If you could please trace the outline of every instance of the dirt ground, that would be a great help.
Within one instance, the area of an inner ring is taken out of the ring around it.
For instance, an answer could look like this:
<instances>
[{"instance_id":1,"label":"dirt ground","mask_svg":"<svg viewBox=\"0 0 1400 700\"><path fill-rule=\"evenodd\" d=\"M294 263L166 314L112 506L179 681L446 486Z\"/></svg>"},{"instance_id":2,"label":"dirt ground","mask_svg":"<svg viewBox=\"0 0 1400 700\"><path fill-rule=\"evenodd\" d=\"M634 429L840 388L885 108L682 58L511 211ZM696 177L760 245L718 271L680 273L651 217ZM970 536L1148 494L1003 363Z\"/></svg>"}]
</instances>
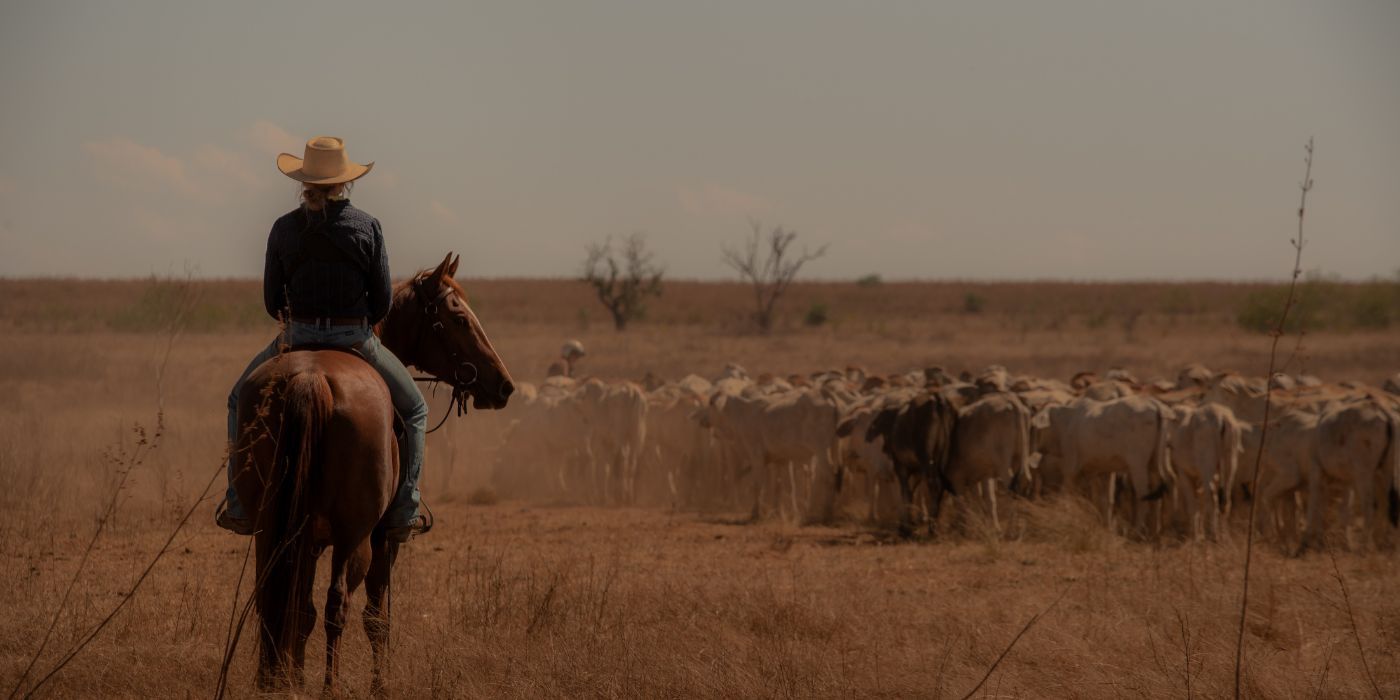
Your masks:
<instances>
[{"instance_id":1,"label":"dirt ground","mask_svg":"<svg viewBox=\"0 0 1400 700\"><path fill-rule=\"evenodd\" d=\"M832 697L960 697L973 689L1028 620L1037 619L977 691L980 697L1215 697L1232 695L1244 529L1221 543L1135 543L1105 531L1082 501L1014 502L1004 537L978 525L925 542L900 542L853 520L827 529L741 521L737 514L678 512L665 508L609 509L526 502L492 503L486 487L501 416L475 412L430 438L423 486L440 522L432 534L407 547L394 578L392 691L400 697ZM264 326L217 325L171 338L158 330L121 330L77 317L68 325L37 326L37 301L10 287L0 319L0 584L5 624L0 630L0 689L10 691L33 656L75 571L83 566L44 652L20 690L28 688L118 605L193 503L195 515L110 624L39 692L52 697L176 697L213 694L247 543L212 526L213 500L198 500L212 477L219 492L225 394L242 365L272 334ZM519 380L538 381L564 338L579 337L589 346L586 370L611 379L715 373L729 360L776 374L861 363L880 373L940 364L955 371L999 362L1016 371L1066 378L1074 371L1122 365L1144 377L1170 376L1187 361L1262 374L1268 339L1240 330L1218 309L1125 316L1101 323L1083 315L1094 303L1075 288L1044 303L1065 318L1058 327L1039 316L995 309L1018 298L1009 291L984 292L990 309L973 316L957 309L962 292L917 288L835 309L840 323L810 329L797 324L765 338L734 329L733 313L687 316L701 302L679 291L646 322L620 336L600 322L558 321L576 316L573 300L535 316L518 313L506 284L484 298L482 319ZM1256 550L1243 687L1250 697L1400 697L1400 572L1394 550L1336 553L1287 558L1267 543ZM1328 380L1378 381L1400 369L1400 331L1391 329L1310 333L1303 346L1306 369ZM354 623L346 641L346 689L358 697L368 691L368 642ZM81 288L106 315L140 306L141 287ZM252 695L252 646L244 635L231 671L233 696ZM311 691L318 688L320 628L309 646ZM83 551L101 521L105 524L86 563ZM1223 293L1190 288L1191 299ZM434 421L446 402L431 398Z\"/></svg>"}]
</instances>

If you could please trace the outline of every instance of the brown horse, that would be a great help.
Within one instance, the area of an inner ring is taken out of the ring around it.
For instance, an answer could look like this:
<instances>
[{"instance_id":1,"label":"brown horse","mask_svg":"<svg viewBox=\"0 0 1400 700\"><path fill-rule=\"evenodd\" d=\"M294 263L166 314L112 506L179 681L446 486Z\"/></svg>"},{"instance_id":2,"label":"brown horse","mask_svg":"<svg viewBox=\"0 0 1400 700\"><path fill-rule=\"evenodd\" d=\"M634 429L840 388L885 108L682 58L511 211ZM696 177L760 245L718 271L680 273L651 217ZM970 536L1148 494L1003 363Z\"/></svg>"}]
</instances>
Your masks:
<instances>
[{"instance_id":1,"label":"brown horse","mask_svg":"<svg viewBox=\"0 0 1400 700\"><path fill-rule=\"evenodd\" d=\"M398 545L386 539L380 522L398 486L399 468L389 390L377 372L359 357L340 349L291 349L272 358L250 374L241 393L237 450L245 465L234 478L241 502L256 505L256 606L261 622L258 681L260 688L299 687L303 681L305 646L317 618L311 598L317 560L326 547L331 547L331 577L325 605L326 657L325 692L335 695L338 676L338 645L346 622L350 596L363 581L369 597L362 617L374 656L372 692L382 693L389 627L388 584ZM383 345L403 361L452 386L456 398L464 404L469 396L477 409L502 409L515 387L453 276L459 261L450 254L437 266L395 286L391 310L375 330Z\"/></svg>"}]
</instances>

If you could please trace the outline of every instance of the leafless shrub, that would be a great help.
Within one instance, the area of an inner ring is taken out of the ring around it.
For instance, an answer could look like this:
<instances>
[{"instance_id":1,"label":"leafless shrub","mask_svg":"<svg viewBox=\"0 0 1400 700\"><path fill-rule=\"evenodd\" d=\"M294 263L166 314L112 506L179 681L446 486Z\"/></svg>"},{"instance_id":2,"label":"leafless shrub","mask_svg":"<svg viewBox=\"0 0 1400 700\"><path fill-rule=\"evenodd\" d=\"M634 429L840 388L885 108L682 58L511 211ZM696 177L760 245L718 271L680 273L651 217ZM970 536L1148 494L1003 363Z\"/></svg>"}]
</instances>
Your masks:
<instances>
[{"instance_id":1,"label":"leafless shrub","mask_svg":"<svg viewBox=\"0 0 1400 700\"><path fill-rule=\"evenodd\" d=\"M623 331L629 322L640 318L644 311L645 297L661 295L664 269L656 263L654 253L647 248L645 236L639 233L625 237L615 249L613 237L602 242L588 245L581 278L593 288L599 300L612 316L616 330Z\"/></svg>"},{"instance_id":2,"label":"leafless shrub","mask_svg":"<svg viewBox=\"0 0 1400 700\"><path fill-rule=\"evenodd\" d=\"M733 248L726 246L722 249L724 263L735 270L752 288L755 307L753 318L759 330L765 334L772 330L775 306L805 264L824 256L828 246L824 245L813 252L805 249L799 254L790 249L798 235L796 231L775 226L765 236L760 222L752 221L750 235L741 247Z\"/></svg>"}]
</instances>

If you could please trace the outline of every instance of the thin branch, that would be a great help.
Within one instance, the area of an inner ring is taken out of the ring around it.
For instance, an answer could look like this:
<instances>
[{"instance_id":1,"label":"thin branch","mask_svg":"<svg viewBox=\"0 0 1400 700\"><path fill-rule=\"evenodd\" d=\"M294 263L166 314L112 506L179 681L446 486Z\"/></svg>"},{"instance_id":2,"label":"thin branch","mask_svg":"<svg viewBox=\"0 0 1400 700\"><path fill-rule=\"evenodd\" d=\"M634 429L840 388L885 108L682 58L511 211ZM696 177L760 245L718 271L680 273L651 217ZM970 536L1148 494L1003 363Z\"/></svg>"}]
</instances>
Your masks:
<instances>
[{"instance_id":1,"label":"thin branch","mask_svg":"<svg viewBox=\"0 0 1400 700\"><path fill-rule=\"evenodd\" d=\"M1377 698L1384 698L1369 666L1352 607L1346 582L1339 568L1332 549L1328 546L1327 550L1336 579L1341 589L1347 616L1351 630L1365 674Z\"/></svg>"},{"instance_id":2,"label":"thin branch","mask_svg":"<svg viewBox=\"0 0 1400 700\"><path fill-rule=\"evenodd\" d=\"M1301 256L1304 246L1304 224L1307 194L1313 187L1311 173L1314 145L1311 137L1305 146L1305 174L1300 186L1300 198L1297 235L1291 242L1295 250L1295 262L1284 307L1272 335L1268 368L1264 396L1264 409L1260 432L1260 441L1255 458L1250 482L1256 493L1255 497L1251 499L1248 516L1246 547L1234 668L1234 697L1238 700L1242 695L1243 656L1253 544L1255 532L1255 516L1258 503L1258 478L1263 454L1267 440L1272 405L1270 386L1275 370L1279 340L1283 335L1287 318L1296 301L1297 282L1302 273Z\"/></svg>"},{"instance_id":3,"label":"thin branch","mask_svg":"<svg viewBox=\"0 0 1400 700\"><path fill-rule=\"evenodd\" d=\"M133 598L140 587L158 563L168 551L175 538L184 527L194 512L207 499L209 490L224 471L224 465L220 464L198 498L189 508L156 554L115 607L77 644L72 648L42 677L24 693L24 698L30 698L94 640L100 633Z\"/></svg>"},{"instance_id":4,"label":"thin branch","mask_svg":"<svg viewBox=\"0 0 1400 700\"><path fill-rule=\"evenodd\" d=\"M1075 582L1072 581L1048 607L1031 617L1014 637L988 669L980 681L961 698L967 700L973 696L987 681L1016 644L1032 627L1040 619L1054 609L1073 587Z\"/></svg>"}]
</instances>

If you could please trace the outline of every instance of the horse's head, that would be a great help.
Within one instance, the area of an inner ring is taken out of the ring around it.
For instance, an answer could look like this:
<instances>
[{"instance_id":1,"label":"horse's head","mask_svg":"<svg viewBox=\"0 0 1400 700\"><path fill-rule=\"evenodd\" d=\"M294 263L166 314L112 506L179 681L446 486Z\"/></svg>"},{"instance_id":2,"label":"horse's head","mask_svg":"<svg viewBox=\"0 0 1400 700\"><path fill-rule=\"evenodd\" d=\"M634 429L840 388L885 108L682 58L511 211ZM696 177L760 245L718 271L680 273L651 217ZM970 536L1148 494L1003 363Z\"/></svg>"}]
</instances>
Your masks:
<instances>
[{"instance_id":1,"label":"horse's head","mask_svg":"<svg viewBox=\"0 0 1400 700\"><path fill-rule=\"evenodd\" d=\"M461 259L450 254L434 269L421 271L395 287L392 307L379 329L383 343L406 364L411 364L450 385L461 401L470 396L477 409L497 409L505 407L515 388L509 372L492 345L460 286L452 278Z\"/></svg>"}]
</instances>

